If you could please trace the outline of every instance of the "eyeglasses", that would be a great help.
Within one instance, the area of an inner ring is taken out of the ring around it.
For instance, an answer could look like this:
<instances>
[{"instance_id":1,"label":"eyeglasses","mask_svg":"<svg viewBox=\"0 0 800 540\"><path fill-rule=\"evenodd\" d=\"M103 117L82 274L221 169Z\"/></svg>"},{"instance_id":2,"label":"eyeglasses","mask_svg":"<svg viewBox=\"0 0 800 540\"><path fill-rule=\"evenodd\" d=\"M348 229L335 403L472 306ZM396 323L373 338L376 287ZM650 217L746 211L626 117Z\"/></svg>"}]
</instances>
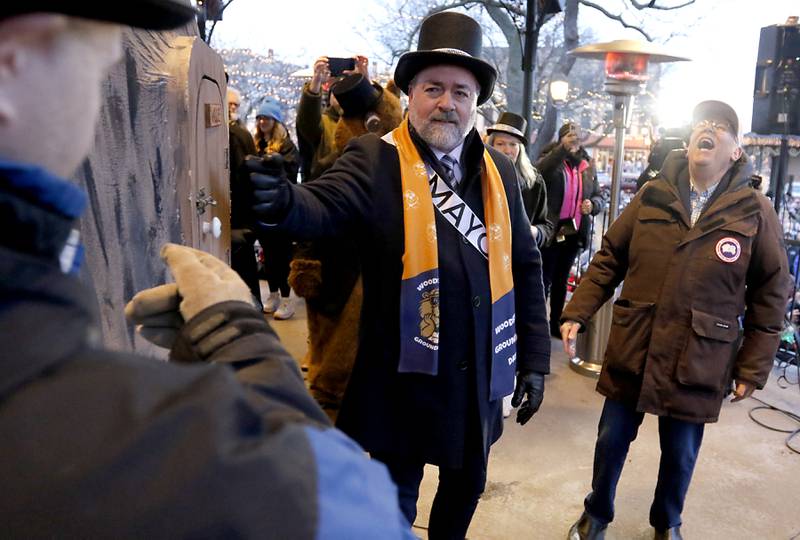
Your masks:
<instances>
[{"instance_id":1,"label":"eyeglasses","mask_svg":"<svg viewBox=\"0 0 800 540\"><path fill-rule=\"evenodd\" d=\"M732 127L726 122L717 122L710 120L703 120L698 122L694 125L693 129L698 129L698 128L703 130L707 129L711 129L715 131L727 131L732 132Z\"/></svg>"}]
</instances>

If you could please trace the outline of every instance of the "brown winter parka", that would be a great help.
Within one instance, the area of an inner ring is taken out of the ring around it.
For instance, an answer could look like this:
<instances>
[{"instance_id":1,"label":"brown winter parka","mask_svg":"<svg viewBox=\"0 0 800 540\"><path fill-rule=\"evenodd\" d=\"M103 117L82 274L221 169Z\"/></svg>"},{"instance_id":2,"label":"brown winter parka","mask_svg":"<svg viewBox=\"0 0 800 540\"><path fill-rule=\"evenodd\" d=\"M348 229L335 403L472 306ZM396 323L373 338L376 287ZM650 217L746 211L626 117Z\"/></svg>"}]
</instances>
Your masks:
<instances>
[{"instance_id":1,"label":"brown winter parka","mask_svg":"<svg viewBox=\"0 0 800 540\"><path fill-rule=\"evenodd\" d=\"M766 383L778 345L790 282L780 223L768 199L749 185L750 167L745 156L732 165L694 226L690 226L688 164L684 151L673 151L658 177L645 185L608 230L598 251L560 320L579 321L584 329L589 318L612 296L617 286L624 280L620 296L613 304L612 324L597 392L634 407L639 411L701 423L717 421L724 396L733 379L750 382L760 389Z\"/></svg>"}]
</instances>

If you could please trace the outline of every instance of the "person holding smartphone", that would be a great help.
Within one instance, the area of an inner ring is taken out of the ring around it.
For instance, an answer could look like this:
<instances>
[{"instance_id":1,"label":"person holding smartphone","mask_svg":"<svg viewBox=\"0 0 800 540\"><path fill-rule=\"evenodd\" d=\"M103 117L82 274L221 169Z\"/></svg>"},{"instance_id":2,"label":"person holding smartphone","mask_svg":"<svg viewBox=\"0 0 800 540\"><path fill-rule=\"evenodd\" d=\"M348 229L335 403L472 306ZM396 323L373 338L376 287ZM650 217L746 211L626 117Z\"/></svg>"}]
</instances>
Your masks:
<instances>
[{"instance_id":1,"label":"person holding smartphone","mask_svg":"<svg viewBox=\"0 0 800 540\"><path fill-rule=\"evenodd\" d=\"M312 79L304 85L297 111L296 124L301 157L303 182L311 181L317 178L332 165L341 152L336 149L335 136L336 126L342 113L341 109L333 94L329 94L329 106L323 107L323 90L328 91L337 77L351 73L360 73L369 79L368 67L369 63L368 57L359 55L349 59L321 56L314 61ZM333 70L330 62L333 61Z\"/></svg>"}]
</instances>

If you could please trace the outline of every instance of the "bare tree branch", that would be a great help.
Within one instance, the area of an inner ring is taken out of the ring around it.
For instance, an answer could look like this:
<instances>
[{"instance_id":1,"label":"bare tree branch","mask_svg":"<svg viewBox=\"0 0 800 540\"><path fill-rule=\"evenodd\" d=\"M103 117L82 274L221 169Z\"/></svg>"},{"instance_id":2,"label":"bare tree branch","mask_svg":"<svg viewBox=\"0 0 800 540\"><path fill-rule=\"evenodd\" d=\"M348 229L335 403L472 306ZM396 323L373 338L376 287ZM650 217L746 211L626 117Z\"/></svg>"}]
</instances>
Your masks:
<instances>
[{"instance_id":1,"label":"bare tree branch","mask_svg":"<svg viewBox=\"0 0 800 540\"><path fill-rule=\"evenodd\" d=\"M212 36L218 20L214 20L214 21L206 39L206 43L210 44L211 42L211 38ZM224 13L225 9L234 1L232 0L227 0L227 2L225 3L220 11L220 14Z\"/></svg>"},{"instance_id":2,"label":"bare tree branch","mask_svg":"<svg viewBox=\"0 0 800 540\"><path fill-rule=\"evenodd\" d=\"M588 0L579 0L580 4L593 8L599 11L609 18L617 21L624 27L637 31L649 41L653 41L653 38L645 31L640 27L626 22L621 15L616 15L610 12L601 6Z\"/></svg>"},{"instance_id":3,"label":"bare tree branch","mask_svg":"<svg viewBox=\"0 0 800 540\"><path fill-rule=\"evenodd\" d=\"M682 4L674 6L660 6L656 4L656 0L651 0L646 3L640 3L635 0L630 0L632 6L639 10L649 9L664 10L674 10L682 8L695 3L695 0L688 0Z\"/></svg>"}]
</instances>

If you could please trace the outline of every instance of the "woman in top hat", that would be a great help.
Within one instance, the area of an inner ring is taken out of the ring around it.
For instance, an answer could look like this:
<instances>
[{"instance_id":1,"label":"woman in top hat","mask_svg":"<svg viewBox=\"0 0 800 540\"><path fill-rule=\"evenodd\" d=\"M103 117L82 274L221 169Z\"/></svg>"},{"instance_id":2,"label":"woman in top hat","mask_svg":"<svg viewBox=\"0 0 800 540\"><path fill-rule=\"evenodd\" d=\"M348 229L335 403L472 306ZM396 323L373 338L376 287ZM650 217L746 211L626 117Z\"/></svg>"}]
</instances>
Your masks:
<instances>
[{"instance_id":1,"label":"woman in top hat","mask_svg":"<svg viewBox=\"0 0 800 540\"><path fill-rule=\"evenodd\" d=\"M275 319L282 320L291 318L294 314L295 309L288 280L292 251L292 243L284 234L261 230L258 234L258 238L264 252L264 263L270 294L263 302L263 312L272 314ZM277 153L283 157L283 166L288 179L295 184L299 166L298 151L282 121L282 114L278 103L272 100L266 100L258 110L256 118L255 144L259 157Z\"/></svg>"},{"instance_id":2,"label":"woman in top hat","mask_svg":"<svg viewBox=\"0 0 800 540\"><path fill-rule=\"evenodd\" d=\"M515 165L519 178L524 206L531 224L531 231L539 247L543 246L551 238L553 231L553 223L548 219L547 210L547 196L544 180L539 172L532 164L525 150L526 142L525 136L526 120L517 114L510 112L504 112L499 117L496 124L487 129L487 144L505 154Z\"/></svg>"}]
</instances>

